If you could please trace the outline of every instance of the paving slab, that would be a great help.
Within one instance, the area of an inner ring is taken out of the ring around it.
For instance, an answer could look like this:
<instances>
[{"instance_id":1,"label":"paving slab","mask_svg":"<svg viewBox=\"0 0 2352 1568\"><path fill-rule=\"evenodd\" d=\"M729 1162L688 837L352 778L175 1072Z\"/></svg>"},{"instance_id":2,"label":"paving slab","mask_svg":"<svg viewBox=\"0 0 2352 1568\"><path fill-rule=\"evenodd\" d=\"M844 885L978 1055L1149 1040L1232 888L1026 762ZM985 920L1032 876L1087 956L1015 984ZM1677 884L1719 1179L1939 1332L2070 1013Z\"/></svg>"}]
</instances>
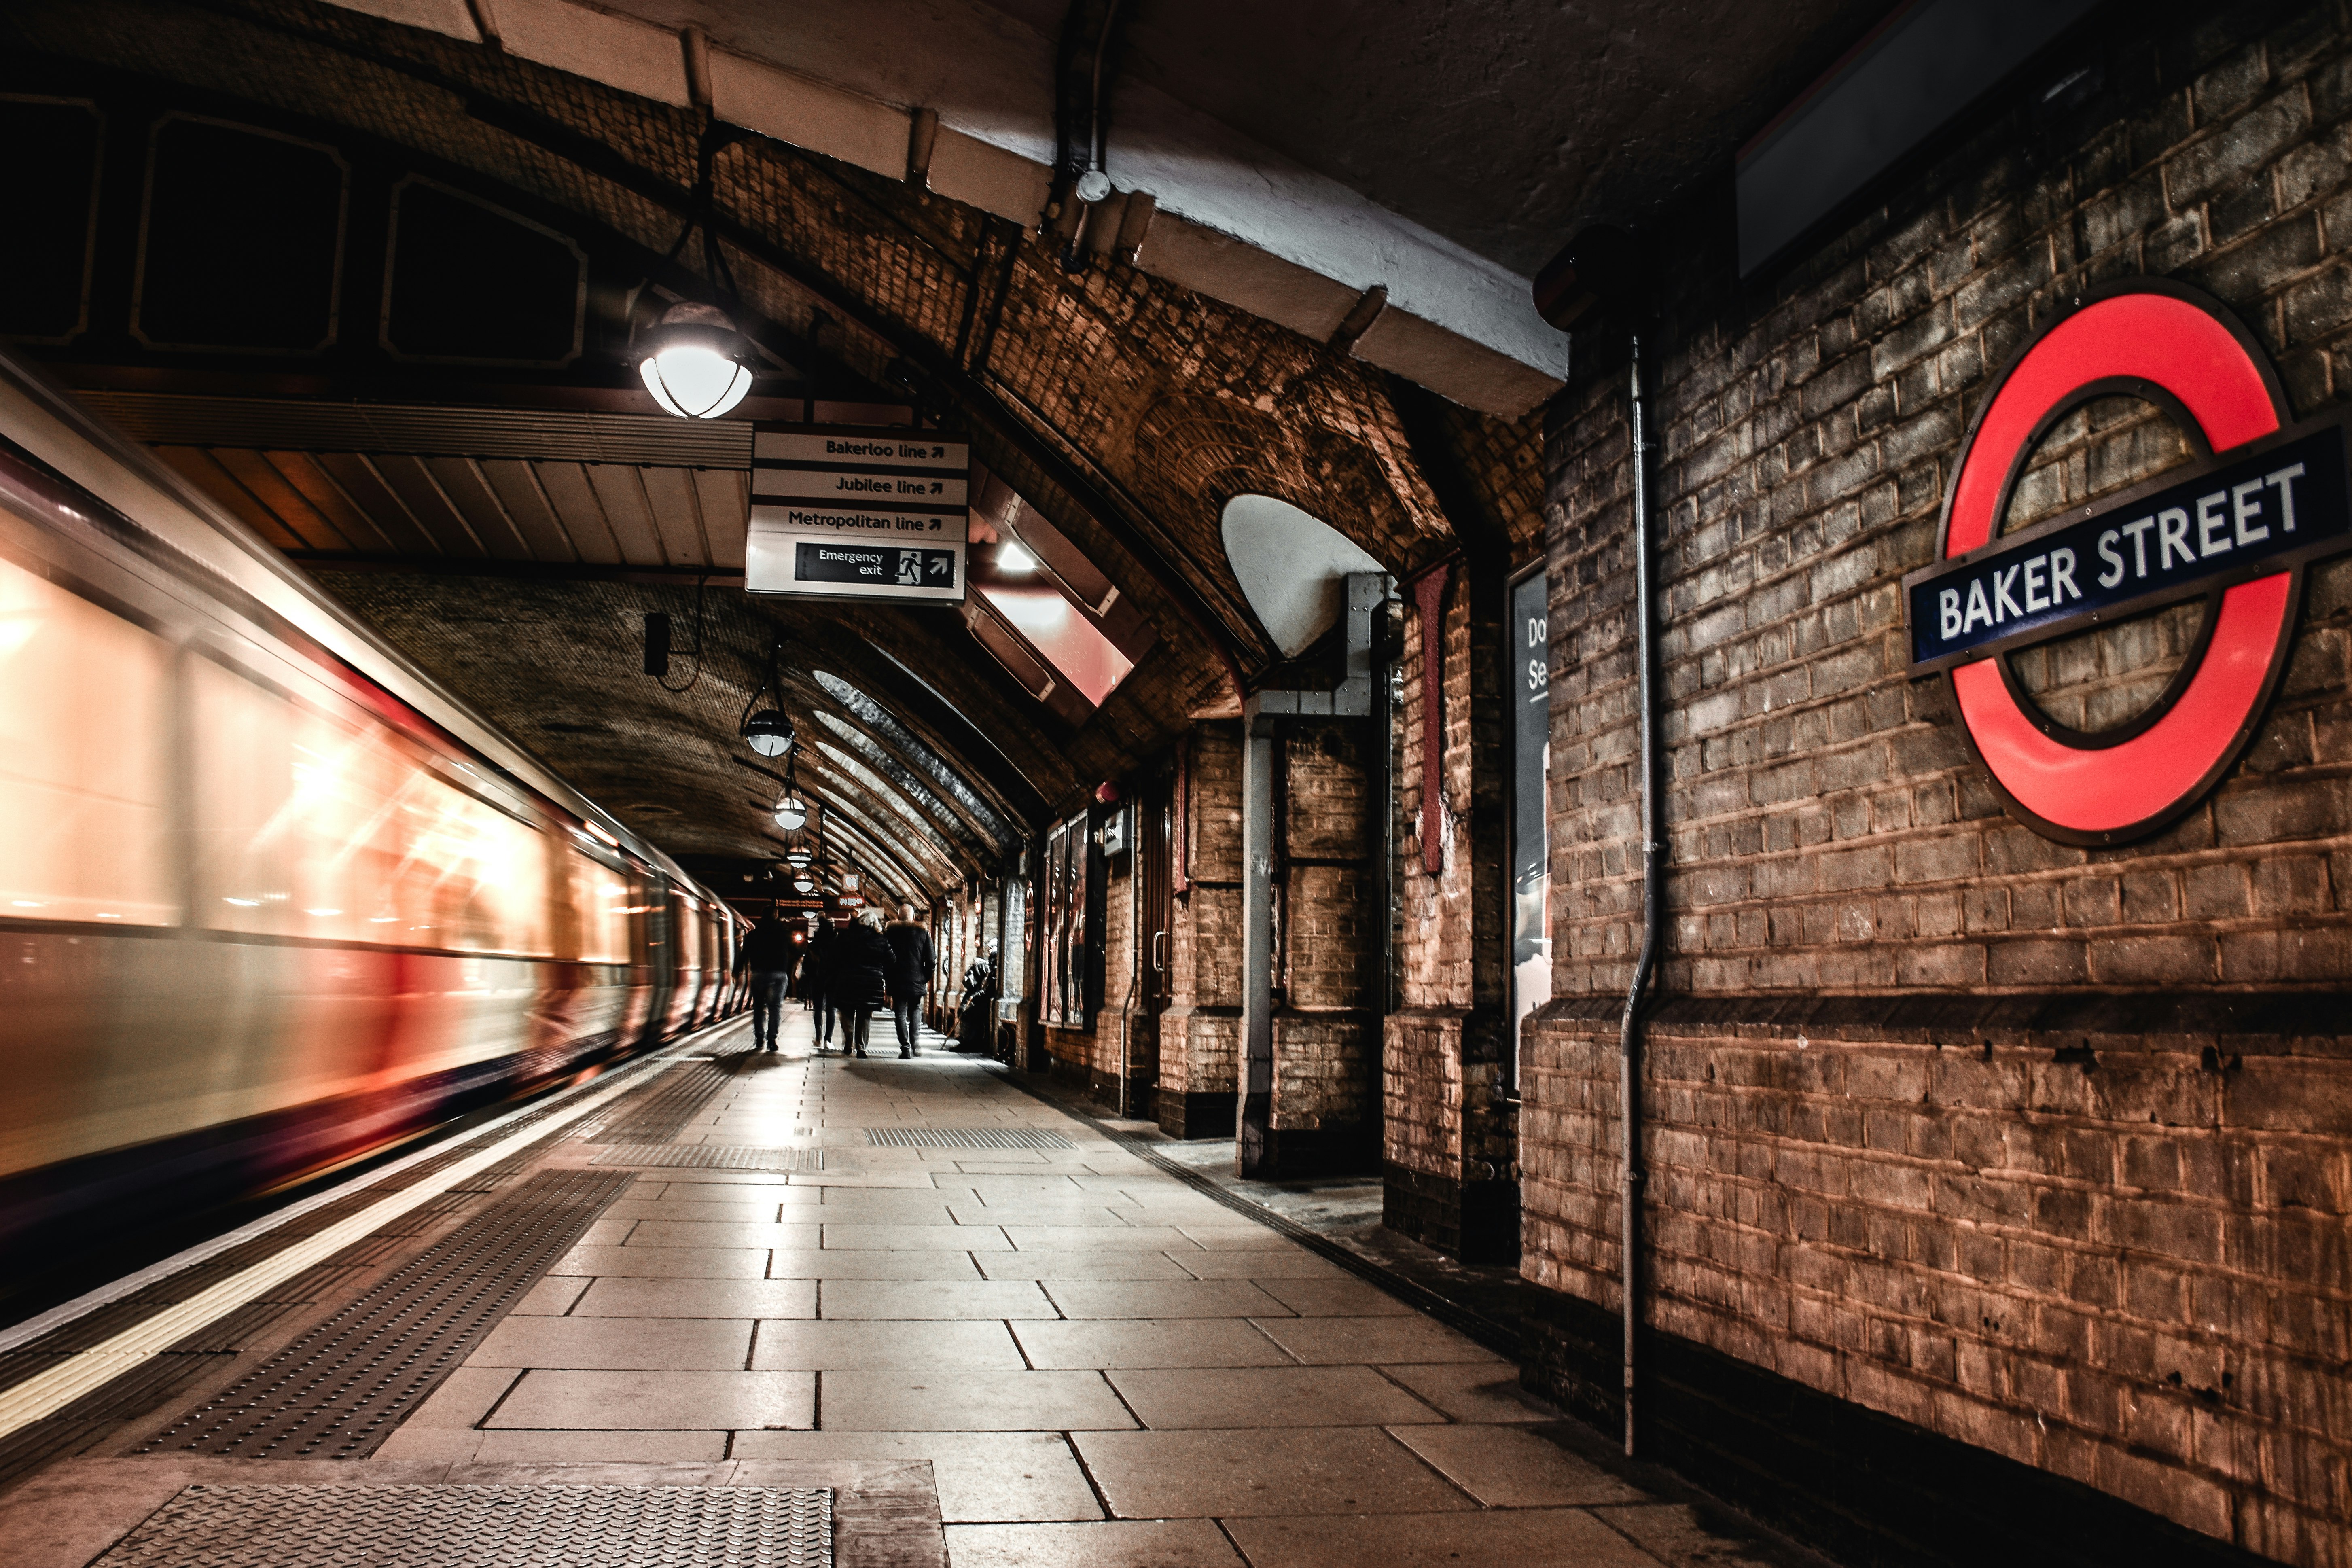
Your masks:
<instances>
[{"instance_id":1,"label":"paving slab","mask_svg":"<svg viewBox=\"0 0 2352 1568\"><path fill-rule=\"evenodd\" d=\"M981 1371L1018 1372L1027 1363L1003 1321L790 1321L762 1323L750 1362L755 1370L861 1370L902 1371L911 1375ZM835 1425L832 1394L828 1391L826 1425Z\"/></svg>"},{"instance_id":2,"label":"paving slab","mask_svg":"<svg viewBox=\"0 0 2352 1568\"><path fill-rule=\"evenodd\" d=\"M482 1424L488 1428L629 1430L696 1430L814 1426L815 1376L808 1371L689 1371L673 1372L535 1370L527 1373Z\"/></svg>"},{"instance_id":3,"label":"paving slab","mask_svg":"<svg viewBox=\"0 0 2352 1568\"><path fill-rule=\"evenodd\" d=\"M587 1287L569 1310L572 1318L652 1319L805 1319L816 1316L816 1282L803 1279L677 1279L612 1277L578 1281Z\"/></svg>"},{"instance_id":4,"label":"paving slab","mask_svg":"<svg viewBox=\"0 0 2352 1568\"><path fill-rule=\"evenodd\" d=\"M937 1373L864 1371L827 1373L824 1378L824 1426L827 1430L913 1431L1063 1431L1130 1429L1138 1424L1100 1373L1090 1371L1039 1371Z\"/></svg>"},{"instance_id":5,"label":"paving slab","mask_svg":"<svg viewBox=\"0 0 2352 1568\"><path fill-rule=\"evenodd\" d=\"M1658 1568L1656 1560L1584 1511L1570 1510L1515 1510L1394 1518L1337 1517L1233 1519L1226 1527L1254 1568L1460 1568L1466 1563L1510 1564L1512 1568Z\"/></svg>"},{"instance_id":6,"label":"paving slab","mask_svg":"<svg viewBox=\"0 0 2352 1568\"><path fill-rule=\"evenodd\" d=\"M994 1525L950 1524L946 1531L950 1554L956 1568L1243 1568L1242 1560L1215 1523L1206 1520L1166 1520L1062 1524Z\"/></svg>"},{"instance_id":7,"label":"paving slab","mask_svg":"<svg viewBox=\"0 0 2352 1568\"><path fill-rule=\"evenodd\" d=\"M823 1286L823 1314L826 1319L928 1320L988 1319L1002 1320L1054 1319L1061 1315L1055 1302L1036 1282L1028 1280L868 1280L832 1279Z\"/></svg>"},{"instance_id":8,"label":"paving slab","mask_svg":"<svg viewBox=\"0 0 2352 1568\"><path fill-rule=\"evenodd\" d=\"M1234 1518L1283 1514L1412 1513L1475 1509L1477 1505L1378 1427L1073 1433L1072 1439L1115 1516L1128 1519Z\"/></svg>"},{"instance_id":9,"label":"paving slab","mask_svg":"<svg viewBox=\"0 0 2352 1568\"><path fill-rule=\"evenodd\" d=\"M1135 1319L1278 1317L1289 1315L1289 1309L1270 1290L1247 1280L1120 1280L1055 1279L1043 1288L1066 1317L1073 1319Z\"/></svg>"},{"instance_id":10,"label":"paving slab","mask_svg":"<svg viewBox=\"0 0 2352 1568\"><path fill-rule=\"evenodd\" d=\"M1310 1364L1478 1363L1505 1364L1505 1359L1433 1319L1415 1315L1407 1317L1302 1317L1266 1321L1266 1332L1301 1361Z\"/></svg>"},{"instance_id":11,"label":"paving slab","mask_svg":"<svg viewBox=\"0 0 2352 1568\"><path fill-rule=\"evenodd\" d=\"M741 1368L751 1344L752 1324L749 1320L511 1316L495 1327L466 1362L467 1367L729 1371Z\"/></svg>"},{"instance_id":12,"label":"paving slab","mask_svg":"<svg viewBox=\"0 0 2352 1568\"><path fill-rule=\"evenodd\" d=\"M1293 1365L1218 1369L1121 1370L1105 1373L1145 1426L1159 1429L1307 1428L1412 1424L1444 1421L1444 1416L1367 1366L1304 1367Z\"/></svg>"},{"instance_id":13,"label":"paving slab","mask_svg":"<svg viewBox=\"0 0 2352 1568\"><path fill-rule=\"evenodd\" d=\"M1200 1369L1296 1365L1294 1360L1244 1318L1191 1318L1166 1320L1118 1319L1080 1321L1029 1321L1012 1326L1030 1365L1039 1368Z\"/></svg>"},{"instance_id":14,"label":"paving slab","mask_svg":"<svg viewBox=\"0 0 2352 1568\"><path fill-rule=\"evenodd\" d=\"M1648 1501L1647 1495L1554 1441L1545 1426L1508 1424L1452 1424L1444 1426L1396 1426L1391 1434L1480 1502L1493 1508L1546 1508Z\"/></svg>"},{"instance_id":15,"label":"paving slab","mask_svg":"<svg viewBox=\"0 0 2352 1568\"><path fill-rule=\"evenodd\" d=\"M843 1459L922 1459L931 1463L938 1482L941 1517L949 1521L979 1522L1100 1520L1103 1513L1066 1438L1058 1433L824 1432L748 1432L737 1435L733 1452L736 1458Z\"/></svg>"}]
</instances>

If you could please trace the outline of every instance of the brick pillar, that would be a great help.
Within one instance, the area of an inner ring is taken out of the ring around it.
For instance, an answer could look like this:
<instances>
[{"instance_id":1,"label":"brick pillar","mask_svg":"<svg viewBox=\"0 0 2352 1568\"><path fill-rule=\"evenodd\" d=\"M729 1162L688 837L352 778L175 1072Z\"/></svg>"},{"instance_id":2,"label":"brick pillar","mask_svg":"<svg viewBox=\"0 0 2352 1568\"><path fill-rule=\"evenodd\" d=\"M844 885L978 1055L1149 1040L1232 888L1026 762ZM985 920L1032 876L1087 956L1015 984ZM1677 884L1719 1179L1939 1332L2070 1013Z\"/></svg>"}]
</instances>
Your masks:
<instances>
[{"instance_id":1,"label":"brick pillar","mask_svg":"<svg viewBox=\"0 0 2352 1568\"><path fill-rule=\"evenodd\" d=\"M1379 741L1363 718L1285 720L1273 743L1276 779L1274 852L1273 1076L1266 1149L1266 1173L1284 1178L1371 1168L1379 1154L1380 1109L1370 1073L1380 1025L1376 989L1382 911L1371 903L1380 847Z\"/></svg>"},{"instance_id":2,"label":"brick pillar","mask_svg":"<svg viewBox=\"0 0 2352 1568\"><path fill-rule=\"evenodd\" d=\"M1507 748L1501 673L1505 658L1502 583L1485 569L1465 570L1456 563L1440 604L1437 724L1428 723L1426 640L1418 606L1411 614L1402 656L1402 752L1397 804L1404 847L1399 868L1401 1006L1386 1021L1383 1080L1384 1222L1391 1228L1470 1261L1515 1261L1519 1248L1516 1108L1505 1095L1509 1032L1505 920ZM1442 736L1434 800L1425 789L1426 733Z\"/></svg>"},{"instance_id":3,"label":"brick pillar","mask_svg":"<svg viewBox=\"0 0 2352 1568\"><path fill-rule=\"evenodd\" d=\"M1240 1017L1241 838L1240 787L1241 729L1237 721L1202 721L1192 731L1183 779L1182 840L1177 847L1185 858L1186 881L1175 898L1170 947L1171 1004L1160 1019L1160 1079L1154 1115L1170 1136L1181 1138L1230 1137L1235 1130L1235 1070Z\"/></svg>"}]
</instances>

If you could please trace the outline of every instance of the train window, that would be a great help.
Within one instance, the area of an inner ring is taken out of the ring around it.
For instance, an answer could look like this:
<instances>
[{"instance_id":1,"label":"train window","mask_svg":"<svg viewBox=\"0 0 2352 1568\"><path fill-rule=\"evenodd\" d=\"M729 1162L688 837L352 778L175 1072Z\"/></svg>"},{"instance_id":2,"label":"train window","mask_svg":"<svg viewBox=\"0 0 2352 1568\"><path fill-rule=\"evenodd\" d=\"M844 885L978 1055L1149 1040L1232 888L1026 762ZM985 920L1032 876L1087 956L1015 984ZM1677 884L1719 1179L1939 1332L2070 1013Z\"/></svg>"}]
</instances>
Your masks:
<instances>
[{"instance_id":1,"label":"train window","mask_svg":"<svg viewBox=\"0 0 2352 1568\"><path fill-rule=\"evenodd\" d=\"M170 925L180 917L171 867L167 805L170 648L160 637L12 563L0 560L0 820L7 823L0 860L0 917Z\"/></svg>"},{"instance_id":2,"label":"train window","mask_svg":"<svg viewBox=\"0 0 2352 1568\"><path fill-rule=\"evenodd\" d=\"M625 877L576 849L569 849L565 857L570 902L573 914L576 937L572 958L581 963L625 963L629 962L629 891Z\"/></svg>"},{"instance_id":3,"label":"train window","mask_svg":"<svg viewBox=\"0 0 2352 1568\"><path fill-rule=\"evenodd\" d=\"M196 879L199 923L216 930L467 952L551 955L548 846L544 835L439 778L391 729L364 715L329 713L297 702L208 660L196 662L191 705L197 747Z\"/></svg>"}]
</instances>

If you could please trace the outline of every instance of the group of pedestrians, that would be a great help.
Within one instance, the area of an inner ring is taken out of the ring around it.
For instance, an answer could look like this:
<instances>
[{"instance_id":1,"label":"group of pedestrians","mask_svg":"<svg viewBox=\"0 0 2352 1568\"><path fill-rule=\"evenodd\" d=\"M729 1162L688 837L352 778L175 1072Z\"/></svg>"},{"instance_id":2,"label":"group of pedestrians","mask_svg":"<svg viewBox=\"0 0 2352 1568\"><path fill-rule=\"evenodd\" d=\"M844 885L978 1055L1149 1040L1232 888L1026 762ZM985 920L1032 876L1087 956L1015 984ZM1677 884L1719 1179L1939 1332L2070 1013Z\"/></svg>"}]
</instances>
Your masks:
<instances>
[{"instance_id":1,"label":"group of pedestrians","mask_svg":"<svg viewBox=\"0 0 2352 1568\"><path fill-rule=\"evenodd\" d=\"M825 915L811 915L807 943L796 944L789 926L772 914L759 921L739 949L736 974L747 977L752 1002L756 1049L776 1052L782 999L789 992L814 1005L819 1054L831 1048L837 1021L845 1054L866 1058L872 1014L887 1005L893 1010L902 1060L918 1056L924 1000L937 960L930 937L908 904L898 920L886 925L879 910L864 910L837 931Z\"/></svg>"}]
</instances>

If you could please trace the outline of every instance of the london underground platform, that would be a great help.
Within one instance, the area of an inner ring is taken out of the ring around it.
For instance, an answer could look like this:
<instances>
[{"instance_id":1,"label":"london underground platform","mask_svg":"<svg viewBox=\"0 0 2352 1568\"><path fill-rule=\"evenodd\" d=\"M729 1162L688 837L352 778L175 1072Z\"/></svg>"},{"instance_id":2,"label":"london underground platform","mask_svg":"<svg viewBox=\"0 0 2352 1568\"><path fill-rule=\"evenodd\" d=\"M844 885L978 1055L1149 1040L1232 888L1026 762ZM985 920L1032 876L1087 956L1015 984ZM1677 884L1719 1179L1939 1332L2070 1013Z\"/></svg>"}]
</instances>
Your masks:
<instances>
[{"instance_id":1,"label":"london underground platform","mask_svg":"<svg viewBox=\"0 0 2352 1568\"><path fill-rule=\"evenodd\" d=\"M1500 1356L1141 1152L1150 1148L1026 1094L997 1066L930 1050L914 1061L814 1055L807 1014L792 1011L780 1054L753 1053L740 1024L722 1025L601 1086L593 1082L293 1210L215 1257L147 1271L111 1300L11 1347L9 1461L33 1472L0 1506L0 1557L21 1568L193 1563L427 1564L542 1563L1291 1565L1500 1562L1607 1567L1801 1559L1680 1492L1667 1500L1612 1473ZM93 1391L33 1420L25 1374L79 1367Z\"/></svg>"}]
</instances>

